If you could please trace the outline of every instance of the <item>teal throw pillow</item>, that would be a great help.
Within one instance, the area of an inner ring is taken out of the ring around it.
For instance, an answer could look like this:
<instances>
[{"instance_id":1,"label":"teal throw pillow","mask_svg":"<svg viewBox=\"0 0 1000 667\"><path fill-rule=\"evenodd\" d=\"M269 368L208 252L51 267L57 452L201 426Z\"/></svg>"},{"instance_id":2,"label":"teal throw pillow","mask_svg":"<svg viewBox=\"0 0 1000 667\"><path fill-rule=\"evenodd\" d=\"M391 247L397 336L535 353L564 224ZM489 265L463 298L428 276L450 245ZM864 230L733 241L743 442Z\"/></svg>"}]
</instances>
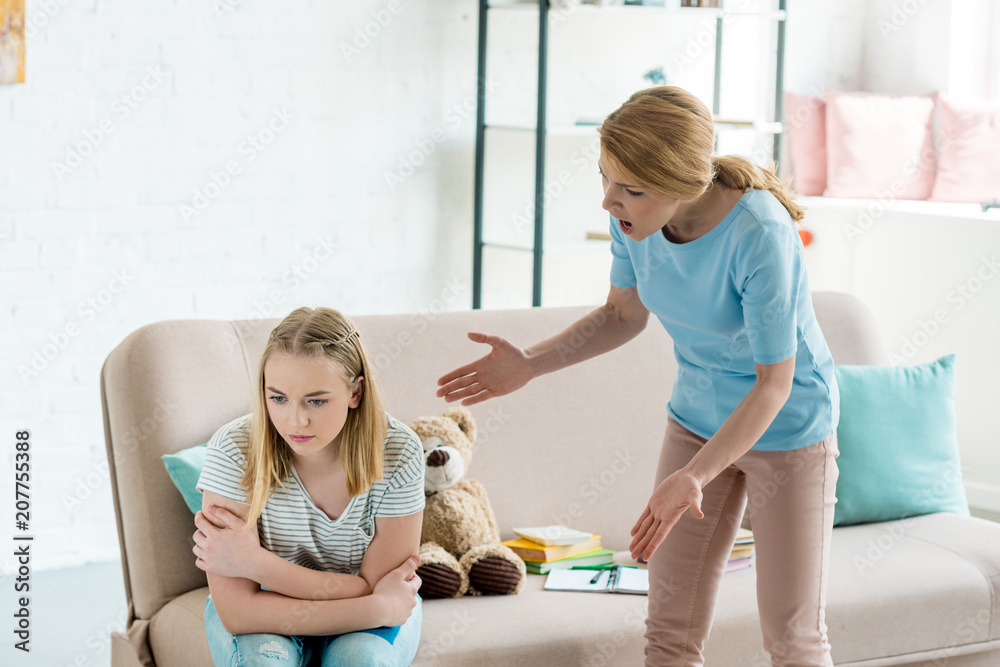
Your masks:
<instances>
[{"instance_id":1,"label":"teal throw pillow","mask_svg":"<svg viewBox=\"0 0 1000 667\"><path fill-rule=\"evenodd\" d=\"M205 463L207 448L207 443L182 450L174 454L168 454L161 457L164 462L167 472L174 484L180 492L189 509L194 513L200 510L202 506L202 493L195 488Z\"/></svg>"},{"instance_id":2,"label":"teal throw pillow","mask_svg":"<svg viewBox=\"0 0 1000 667\"><path fill-rule=\"evenodd\" d=\"M969 516L969 511L960 469L955 412L955 355L949 355L931 363L907 367L861 366L837 366L835 370L840 393L840 419L837 431L840 454L837 460L839 470L834 525L885 521L938 512L951 512Z\"/></svg>"}]
</instances>

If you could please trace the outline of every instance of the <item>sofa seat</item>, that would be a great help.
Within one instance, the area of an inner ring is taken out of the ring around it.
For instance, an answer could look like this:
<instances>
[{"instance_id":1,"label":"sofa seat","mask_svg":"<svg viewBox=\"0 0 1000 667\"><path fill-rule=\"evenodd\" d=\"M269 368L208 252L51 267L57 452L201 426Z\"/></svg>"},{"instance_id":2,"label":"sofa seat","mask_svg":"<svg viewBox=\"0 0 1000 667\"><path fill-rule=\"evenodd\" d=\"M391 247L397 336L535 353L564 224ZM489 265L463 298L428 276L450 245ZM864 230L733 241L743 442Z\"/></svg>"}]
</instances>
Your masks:
<instances>
[{"instance_id":1,"label":"sofa seat","mask_svg":"<svg viewBox=\"0 0 1000 667\"><path fill-rule=\"evenodd\" d=\"M204 626L204 609L209 592L208 585L190 591L175 598L162 607L149 624L149 643L156 660L157 665L163 667L170 665L195 667L196 665L213 666Z\"/></svg>"},{"instance_id":2,"label":"sofa seat","mask_svg":"<svg viewBox=\"0 0 1000 667\"><path fill-rule=\"evenodd\" d=\"M911 664L917 655L931 662L945 658L953 665L958 655L940 647L977 644L986 651L1000 649L1000 628L991 618L992 605L1000 600L1000 576L995 555L1000 552L1000 526L980 519L937 514L891 522L836 528L831 547L830 578L838 584L828 592L827 620L836 665L878 665ZM531 665L642 665L647 597L543 591L544 576L529 575L524 590L518 596L464 598L425 601L422 640L414 666ZM711 637L706 648L707 665L754 666L770 664L763 649L756 610L755 570L750 568L725 575ZM211 665L203 629L202 613L209 590L205 587L185 593L164 606L151 621L149 640L159 665ZM955 537L963 532L961 523L976 525L983 539L973 542Z\"/></svg>"},{"instance_id":3,"label":"sofa seat","mask_svg":"<svg viewBox=\"0 0 1000 667\"><path fill-rule=\"evenodd\" d=\"M839 584L829 595L828 623L834 648L839 637L846 639L841 650L834 649L834 658L841 664L875 658L888 658L970 643L986 643L1000 640L1000 624L994 613L1000 598L1000 525L980 519L944 513L893 522L838 528L834 532L830 577ZM934 657L948 657L947 649ZM994 664L1000 665L1000 657L994 656Z\"/></svg>"},{"instance_id":4,"label":"sofa seat","mask_svg":"<svg viewBox=\"0 0 1000 667\"><path fill-rule=\"evenodd\" d=\"M1000 649L1000 629L991 617L992 606L1000 601L1000 573L996 556L1000 551L1000 525L980 519L939 514L891 522L836 528L831 546L830 579L838 584L828 591L827 621L836 665L886 665L911 663L920 653L934 652L925 659L950 658L948 665L962 665L944 647L977 643L984 651ZM446 666L502 664L535 665L642 665L646 596L544 592L544 576L530 575L524 592L512 598L434 600L426 603L422 642L414 665ZM726 574L705 656L708 666L755 667L771 664L763 648L756 607L756 571L752 568ZM969 541L968 534L977 530L982 540ZM520 644L511 647L509 635L516 634ZM989 663L1000 665L996 652ZM969 617L971 608L983 611Z\"/></svg>"},{"instance_id":5,"label":"sofa seat","mask_svg":"<svg viewBox=\"0 0 1000 667\"><path fill-rule=\"evenodd\" d=\"M833 659L838 666L885 666L948 659L934 664L952 667L968 664L959 659L955 646L963 646L961 654L978 649L991 652L983 665L1000 665L1000 627L991 613L1000 601L1000 525L980 519L949 514L934 514L897 521L834 528L831 546L827 602L827 619ZM706 664L761 667L771 665L762 646L762 638L756 618L755 578L752 569L726 574L710 638L706 647ZM972 533L981 539L968 539Z\"/></svg>"}]
</instances>

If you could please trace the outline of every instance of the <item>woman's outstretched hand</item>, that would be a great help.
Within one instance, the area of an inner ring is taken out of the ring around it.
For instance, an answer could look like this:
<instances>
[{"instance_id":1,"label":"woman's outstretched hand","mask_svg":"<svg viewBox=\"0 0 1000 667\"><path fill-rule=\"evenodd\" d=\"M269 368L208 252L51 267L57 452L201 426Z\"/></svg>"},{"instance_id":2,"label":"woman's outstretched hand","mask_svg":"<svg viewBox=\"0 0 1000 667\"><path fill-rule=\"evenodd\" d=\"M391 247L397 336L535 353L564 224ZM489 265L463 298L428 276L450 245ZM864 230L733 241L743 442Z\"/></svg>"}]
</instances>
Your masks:
<instances>
[{"instance_id":1,"label":"woman's outstretched hand","mask_svg":"<svg viewBox=\"0 0 1000 667\"><path fill-rule=\"evenodd\" d=\"M396 626L403 625L407 620L416 604L416 597L421 584L421 578L414 572L419 564L419 555L413 554L403 564L390 571L375 584L372 595L380 598L383 602L383 624L387 626Z\"/></svg>"},{"instance_id":2,"label":"woman's outstretched hand","mask_svg":"<svg viewBox=\"0 0 1000 667\"><path fill-rule=\"evenodd\" d=\"M197 557L196 566L205 571L222 576L251 578L251 564L254 551L260 547L259 538L255 525L251 530L246 528L243 521L222 507L214 507L210 516L200 511L195 514L195 523L198 529L194 534L195 545L192 550Z\"/></svg>"},{"instance_id":3,"label":"woman's outstretched hand","mask_svg":"<svg viewBox=\"0 0 1000 667\"><path fill-rule=\"evenodd\" d=\"M533 376L524 350L515 346L503 337L481 333L471 332L467 335L473 342L488 344L493 350L485 356L471 363L461 367L439 378L437 382L440 387L435 394L439 397L444 397L447 402L463 399L461 404L467 406L510 393L524 386Z\"/></svg>"},{"instance_id":4,"label":"woman's outstretched hand","mask_svg":"<svg viewBox=\"0 0 1000 667\"><path fill-rule=\"evenodd\" d=\"M669 532L687 509L695 518L700 519L705 517L701 510L702 495L701 486L696 477L690 473L683 470L678 470L664 480L655 490L643 513L631 530L633 537L629 550L632 558L637 559L641 556L644 561L648 561Z\"/></svg>"}]
</instances>

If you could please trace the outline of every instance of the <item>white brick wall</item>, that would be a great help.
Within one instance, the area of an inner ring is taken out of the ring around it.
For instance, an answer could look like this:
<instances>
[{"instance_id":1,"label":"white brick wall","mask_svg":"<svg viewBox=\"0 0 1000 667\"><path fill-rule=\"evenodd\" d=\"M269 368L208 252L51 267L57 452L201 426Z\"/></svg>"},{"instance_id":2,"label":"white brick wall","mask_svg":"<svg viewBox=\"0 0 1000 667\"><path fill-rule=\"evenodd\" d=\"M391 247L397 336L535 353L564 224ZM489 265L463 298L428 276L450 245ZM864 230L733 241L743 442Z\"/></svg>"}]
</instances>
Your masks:
<instances>
[{"instance_id":1,"label":"white brick wall","mask_svg":"<svg viewBox=\"0 0 1000 667\"><path fill-rule=\"evenodd\" d=\"M258 1L125 3L50 0L28 4L27 84L0 88L0 435L10 444L18 428L32 429L32 532L37 536L33 568L44 569L119 558L100 413L99 372L105 356L130 332L149 322L178 318L242 319L272 307L277 317L300 305L329 305L349 313L404 312L425 307L456 279L467 289L454 308L469 307L473 123L449 134L446 145L391 194L382 177L417 140L441 123L444 110L475 89L475 10L466 2L400 3L401 11L348 63L339 46L387 6L386 0L357 3L291 2L277 8ZM290 271L311 256L321 237L338 242L335 258L294 283ZM12 488L14 449L5 445L0 461L0 489ZM17 370L58 344L64 346L25 382ZM195 190L215 197L186 222L180 205L192 203ZM12 499L0 505L0 539L12 532ZM233 161L241 169L217 192L211 178ZM286 127L274 121L276 109L292 116ZM268 303L275 288L285 296L281 305ZM5 572L14 564L6 554L1 560ZM437 182L448 177L447 197ZM245 142L259 136L259 149ZM220 16L215 7L234 7Z\"/></svg>"}]
</instances>

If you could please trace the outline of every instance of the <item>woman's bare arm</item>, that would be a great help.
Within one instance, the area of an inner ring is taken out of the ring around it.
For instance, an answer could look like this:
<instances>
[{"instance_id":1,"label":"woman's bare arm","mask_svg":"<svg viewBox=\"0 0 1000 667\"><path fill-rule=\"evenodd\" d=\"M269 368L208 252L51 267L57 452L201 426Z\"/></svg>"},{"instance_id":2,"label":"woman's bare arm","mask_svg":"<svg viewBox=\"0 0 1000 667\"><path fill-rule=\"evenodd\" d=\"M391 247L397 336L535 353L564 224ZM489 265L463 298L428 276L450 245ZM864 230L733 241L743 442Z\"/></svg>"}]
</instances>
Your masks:
<instances>
[{"instance_id":1,"label":"woman's bare arm","mask_svg":"<svg viewBox=\"0 0 1000 667\"><path fill-rule=\"evenodd\" d=\"M490 345L493 349L485 356L439 378L437 395L449 402L462 399L462 405L472 405L493 397L505 395L523 386L533 378L589 359L621 346L639 334L648 322L649 312L642 303L635 287L623 289L612 286L605 305L591 312L558 334L522 350L500 336L471 332L469 339Z\"/></svg>"},{"instance_id":2,"label":"woman's bare arm","mask_svg":"<svg viewBox=\"0 0 1000 667\"><path fill-rule=\"evenodd\" d=\"M755 364L756 380L752 389L683 470L696 478L702 488L730 465L745 454L765 433L789 398L793 384L795 368L795 356L771 365Z\"/></svg>"},{"instance_id":3,"label":"woman's bare arm","mask_svg":"<svg viewBox=\"0 0 1000 667\"><path fill-rule=\"evenodd\" d=\"M591 312L557 335L533 345L525 350L531 365L533 377L558 370L600 355L617 348L636 337L647 325L649 312L641 302L636 287L624 289L611 286L605 305Z\"/></svg>"},{"instance_id":4,"label":"woman's bare arm","mask_svg":"<svg viewBox=\"0 0 1000 667\"><path fill-rule=\"evenodd\" d=\"M754 386L710 439L704 444L687 465L664 479L653 493L644 511L631 530L633 538L629 548L632 557L649 559L684 512L690 509L693 516L700 519L704 516L701 509L702 489L721 472L751 449L771 424L788 399L793 384L795 361L794 356L776 364L766 365L756 364L756 380Z\"/></svg>"}]
</instances>

